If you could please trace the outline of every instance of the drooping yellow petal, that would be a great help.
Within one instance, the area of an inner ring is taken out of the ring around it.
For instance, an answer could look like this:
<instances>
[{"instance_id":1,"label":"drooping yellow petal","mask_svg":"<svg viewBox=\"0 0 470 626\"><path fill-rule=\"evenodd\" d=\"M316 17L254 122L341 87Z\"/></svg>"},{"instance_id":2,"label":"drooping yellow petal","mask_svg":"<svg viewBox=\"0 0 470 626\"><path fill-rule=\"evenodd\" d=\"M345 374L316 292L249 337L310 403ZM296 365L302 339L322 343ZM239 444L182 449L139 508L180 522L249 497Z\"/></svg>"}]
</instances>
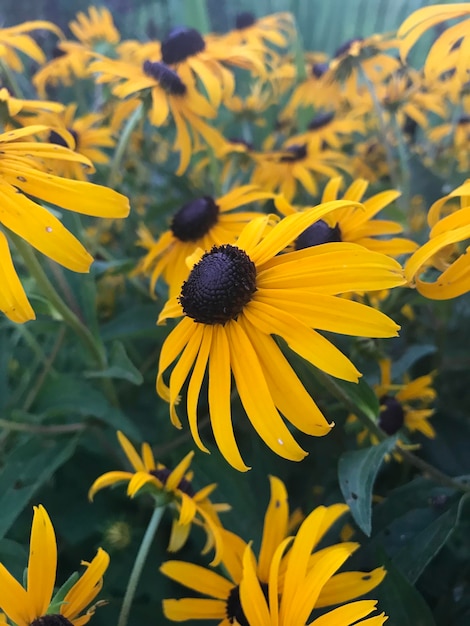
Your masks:
<instances>
[{"instance_id":1,"label":"drooping yellow petal","mask_svg":"<svg viewBox=\"0 0 470 626\"><path fill-rule=\"evenodd\" d=\"M166 561L161 565L160 570L164 575L181 584L188 588L216 599L222 600L226 601L234 585L228 580L215 572L194 564L180 561Z\"/></svg>"},{"instance_id":2,"label":"drooping yellow petal","mask_svg":"<svg viewBox=\"0 0 470 626\"><path fill-rule=\"evenodd\" d=\"M267 583L269 579L269 569L275 551L279 544L286 538L288 525L289 509L287 491L283 482L278 478L274 476L270 476L271 496L264 520L262 540L259 554L258 565L258 575L260 580Z\"/></svg>"},{"instance_id":3,"label":"drooping yellow petal","mask_svg":"<svg viewBox=\"0 0 470 626\"><path fill-rule=\"evenodd\" d=\"M101 548L99 548L93 560L88 564L84 573L68 592L64 599L64 604L61 605L60 612L63 616L70 620L79 615L94 599L101 589L101 581L110 561L108 553Z\"/></svg>"},{"instance_id":4,"label":"drooping yellow petal","mask_svg":"<svg viewBox=\"0 0 470 626\"><path fill-rule=\"evenodd\" d=\"M31 531L29 559L27 573L27 583L28 605L31 622L45 614L52 598L55 583L57 566L57 547L55 533L51 520L43 506L34 507L34 513Z\"/></svg>"},{"instance_id":5,"label":"drooping yellow petal","mask_svg":"<svg viewBox=\"0 0 470 626\"><path fill-rule=\"evenodd\" d=\"M176 622L180 622L189 620L206 619L221 620L225 618L226 614L226 605L225 601L194 598L184 598L179 600L175 599L163 599L163 611L166 618Z\"/></svg>"},{"instance_id":6,"label":"drooping yellow petal","mask_svg":"<svg viewBox=\"0 0 470 626\"><path fill-rule=\"evenodd\" d=\"M158 479L152 475L145 471L136 471L132 476L129 481L127 491L127 495L131 498L135 497L142 488L149 483L154 484L157 489L160 489L160 485Z\"/></svg>"},{"instance_id":7,"label":"drooping yellow petal","mask_svg":"<svg viewBox=\"0 0 470 626\"><path fill-rule=\"evenodd\" d=\"M243 577L240 583L240 598L243 611L246 616L250 626L268 626L271 622L268 608L265 597L258 578L256 568L256 562L250 545L248 545L243 556Z\"/></svg>"},{"instance_id":8,"label":"drooping yellow petal","mask_svg":"<svg viewBox=\"0 0 470 626\"><path fill-rule=\"evenodd\" d=\"M28 300L25 292L14 268L7 240L3 232L0 230L0 282L1 286L0 293L0 310L12 321L16 323L24 323L35 318L35 314Z\"/></svg>"},{"instance_id":9,"label":"drooping yellow petal","mask_svg":"<svg viewBox=\"0 0 470 626\"><path fill-rule=\"evenodd\" d=\"M321 616L313 621L310 626L338 626L338 624L347 625L356 624L361 618L365 617L375 610L378 602L374 600L363 600L344 605L333 610ZM382 626L388 617L381 613L381 615L359 623L357 626L367 623L367 626Z\"/></svg>"},{"instance_id":10,"label":"drooping yellow petal","mask_svg":"<svg viewBox=\"0 0 470 626\"><path fill-rule=\"evenodd\" d=\"M326 607L344 603L368 593L382 582L386 574L385 568L380 567L370 572L346 572L337 574L329 579L322 588L315 605L318 608Z\"/></svg>"},{"instance_id":11,"label":"drooping yellow petal","mask_svg":"<svg viewBox=\"0 0 470 626\"><path fill-rule=\"evenodd\" d=\"M137 471L145 472L145 467L143 462L136 450L127 437L119 430L117 433L118 440L122 448L134 470Z\"/></svg>"},{"instance_id":12,"label":"drooping yellow petal","mask_svg":"<svg viewBox=\"0 0 470 626\"><path fill-rule=\"evenodd\" d=\"M92 485L88 493L89 500L93 500L95 494L102 489L120 482L127 482L132 478L133 474L129 472L119 471L111 471L113 472L108 472L97 478Z\"/></svg>"},{"instance_id":13,"label":"drooping yellow petal","mask_svg":"<svg viewBox=\"0 0 470 626\"><path fill-rule=\"evenodd\" d=\"M172 527L170 535L170 538L167 550L170 552L175 552L182 548L185 544L189 536L191 528L191 524L181 524L177 518L173 518Z\"/></svg>"},{"instance_id":14,"label":"drooping yellow petal","mask_svg":"<svg viewBox=\"0 0 470 626\"><path fill-rule=\"evenodd\" d=\"M208 449L203 443L200 437L197 424L199 401L199 396L207 366L212 342L212 326L198 325L198 330L202 336L199 350L187 390L187 410L189 427L194 441L200 450L209 453Z\"/></svg>"}]
</instances>

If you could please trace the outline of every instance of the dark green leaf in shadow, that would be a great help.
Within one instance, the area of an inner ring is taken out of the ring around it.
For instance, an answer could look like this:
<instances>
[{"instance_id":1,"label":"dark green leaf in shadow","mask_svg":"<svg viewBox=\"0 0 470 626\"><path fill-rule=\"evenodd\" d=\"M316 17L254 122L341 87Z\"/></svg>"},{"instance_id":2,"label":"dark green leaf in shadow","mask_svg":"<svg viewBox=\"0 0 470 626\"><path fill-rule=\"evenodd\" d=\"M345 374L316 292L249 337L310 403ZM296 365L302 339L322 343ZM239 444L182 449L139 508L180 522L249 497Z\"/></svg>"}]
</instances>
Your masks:
<instances>
[{"instance_id":1,"label":"dark green leaf in shadow","mask_svg":"<svg viewBox=\"0 0 470 626\"><path fill-rule=\"evenodd\" d=\"M109 356L109 367L103 370L89 371L84 373L86 378L104 378L123 379L140 386L143 382L143 377L140 371L137 369L128 356L124 346L121 342L115 341L112 345Z\"/></svg>"},{"instance_id":2,"label":"dark green leaf in shadow","mask_svg":"<svg viewBox=\"0 0 470 626\"><path fill-rule=\"evenodd\" d=\"M397 435L387 439L378 445L361 450L346 452L340 457L338 465L338 476L340 487L346 502L350 508L353 517L360 528L369 537L371 533L372 491L375 479L385 456L391 452L397 442Z\"/></svg>"}]
</instances>

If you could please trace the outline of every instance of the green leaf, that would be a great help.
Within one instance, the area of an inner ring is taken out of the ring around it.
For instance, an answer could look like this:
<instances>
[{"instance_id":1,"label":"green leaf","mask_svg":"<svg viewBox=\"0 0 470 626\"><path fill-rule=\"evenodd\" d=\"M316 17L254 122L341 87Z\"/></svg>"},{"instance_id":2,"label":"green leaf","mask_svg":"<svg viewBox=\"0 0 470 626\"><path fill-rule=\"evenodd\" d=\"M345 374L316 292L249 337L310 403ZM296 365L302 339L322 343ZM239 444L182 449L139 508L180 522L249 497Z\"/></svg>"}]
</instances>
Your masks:
<instances>
[{"instance_id":1,"label":"green leaf","mask_svg":"<svg viewBox=\"0 0 470 626\"><path fill-rule=\"evenodd\" d=\"M383 563L387 572L384 581L374 590L373 594L374 598L378 599L378 609L385 612L389 617L387 621L387 626L436 626L430 609L420 594L406 579L391 561L387 560L386 555L380 555L380 559Z\"/></svg>"},{"instance_id":2,"label":"green leaf","mask_svg":"<svg viewBox=\"0 0 470 626\"><path fill-rule=\"evenodd\" d=\"M4 537L5 533L9 530L23 510L29 505L34 495L72 455L78 443L78 436L71 439L61 438L59 442L54 443L36 438L29 439L23 444L17 447L7 458L0 477L0 509L2 513L0 517L0 538Z\"/></svg>"},{"instance_id":3,"label":"green leaf","mask_svg":"<svg viewBox=\"0 0 470 626\"><path fill-rule=\"evenodd\" d=\"M432 344L422 344L418 345L414 345L407 349L403 355L396 361L392 364L392 380L399 380L405 373L409 371L414 364L422 358L436 352L436 346Z\"/></svg>"},{"instance_id":4,"label":"green leaf","mask_svg":"<svg viewBox=\"0 0 470 626\"><path fill-rule=\"evenodd\" d=\"M447 511L423 530L413 536L412 540L402 547L393 559L395 564L410 583L414 584L418 579L423 571L431 560L440 550L445 544L455 527L458 516L458 506L456 503L451 509Z\"/></svg>"},{"instance_id":5,"label":"green leaf","mask_svg":"<svg viewBox=\"0 0 470 626\"><path fill-rule=\"evenodd\" d=\"M152 335L157 343L163 335L164 327L157 327L156 323L158 312L158 307L156 303L141 305L134 308L129 308L120 314L118 314L109 322L102 327L101 334L103 341L109 341L147 335Z\"/></svg>"},{"instance_id":6,"label":"green leaf","mask_svg":"<svg viewBox=\"0 0 470 626\"><path fill-rule=\"evenodd\" d=\"M378 445L361 450L346 452L340 457L338 465L338 476L340 487L346 502L349 506L353 517L360 528L369 537L371 533L372 491L375 479L385 456L391 452L397 442L397 435L387 439Z\"/></svg>"},{"instance_id":7,"label":"green leaf","mask_svg":"<svg viewBox=\"0 0 470 626\"><path fill-rule=\"evenodd\" d=\"M87 418L94 417L108 424L114 429L122 430L126 435L138 441L141 441L141 434L132 421L121 411L111 405L102 393L89 382L71 375L63 375L48 381L43 387L38 395L34 408L36 413L40 413L42 419L60 416L78 415Z\"/></svg>"},{"instance_id":8,"label":"green leaf","mask_svg":"<svg viewBox=\"0 0 470 626\"><path fill-rule=\"evenodd\" d=\"M121 342L115 341L112 345L109 357L109 367L104 370L88 371L83 375L88 378L107 378L124 379L136 385L141 385L144 379L140 371L135 366L127 355L125 348Z\"/></svg>"},{"instance_id":9,"label":"green leaf","mask_svg":"<svg viewBox=\"0 0 470 626\"><path fill-rule=\"evenodd\" d=\"M334 383L344 391L352 402L370 419L376 423L380 410L378 397L363 376L359 380L357 384L335 379Z\"/></svg>"}]
</instances>

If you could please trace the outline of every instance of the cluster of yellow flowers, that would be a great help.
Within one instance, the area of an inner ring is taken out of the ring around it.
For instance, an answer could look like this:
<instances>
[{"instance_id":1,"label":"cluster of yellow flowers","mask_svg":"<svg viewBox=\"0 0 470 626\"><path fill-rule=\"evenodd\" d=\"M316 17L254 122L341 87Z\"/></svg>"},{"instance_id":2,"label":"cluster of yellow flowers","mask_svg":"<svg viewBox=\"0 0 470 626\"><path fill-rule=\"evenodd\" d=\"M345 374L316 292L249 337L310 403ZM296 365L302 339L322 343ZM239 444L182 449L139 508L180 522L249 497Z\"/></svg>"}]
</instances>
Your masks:
<instances>
[{"instance_id":1,"label":"cluster of yellow flowers","mask_svg":"<svg viewBox=\"0 0 470 626\"><path fill-rule=\"evenodd\" d=\"M209 452L200 434L199 408L206 399L214 440L223 457L240 472L249 470L239 449L232 418L232 398L235 390L252 427L271 450L284 459L300 462L307 454L293 435L294 430L316 437L327 435L334 425L314 401L288 357L294 353L328 376L357 384L362 373L323 331L354 337L385 338L397 336L401 327L389 317L386 303L391 290L415 288L425 299L450 299L470 291L470 260L463 243L470 237L470 181L466 181L433 203L427 214L429 233L415 232L408 167L412 156L437 173L467 171L470 121L468 19L444 31L432 47L421 70L407 64L408 55L421 34L445 20L470 16L468 4L429 6L410 15L395 34L349 40L330 57L310 51L294 58L295 20L286 12L256 19L250 12L238 15L235 29L224 35L204 34L190 27L176 27L161 41L121 41L108 10L92 8L69 25L75 40L67 40L56 26L47 22L30 22L0 30L0 65L5 85L0 91L0 109L3 131L0 135L0 310L14 323L25 323L36 316L14 266L28 267L56 308L62 306L26 243L69 270L86 273L95 259L64 224L61 208L93 217L124 218L138 205L137 243L146 253L135 264L131 276L150 279L149 299L168 288L157 324L177 319L160 347L156 391L168 404L172 425L182 429L182 404L193 440L200 450ZM214 548L213 566L223 564L225 576L189 563L169 561L160 568L166 576L208 597L165 600L164 611L169 620L214 619L225 626L381 625L387 619L372 600L355 600L380 584L385 571L335 573L359 545L348 541L321 550L318 543L348 507L342 504L315 508L294 533L290 525L285 485L271 476L271 494L258 561L251 545L224 528L218 514L229 507L209 500L215 484L194 492L188 470L194 453L189 453L173 471L155 461L150 445L144 443L141 456L121 432L118 438L133 470L104 473L92 486L89 495L117 482L128 482L128 496L150 492L158 509L170 506L176 511L168 549L174 552L184 545L194 522L207 533L206 552ZM26 589L0 565L0 606L15 626L82 626L92 617L95 606L83 613L100 590L109 558L101 548L81 579L69 582L54 595L57 549L53 527L43 506L34 511ZM432 375L392 382L390 359L380 356L381 381L374 390L381 405L375 432L359 432L359 442L406 431L436 436L429 420L435 395ZM165 225L150 218L146 203L157 206L160 180L174 174L200 190L173 212ZM47 95L92 84L94 108L82 114L79 104L50 101ZM57 42L49 62L31 34L36 29L47 29ZM33 62L39 66L24 94L14 74L28 72ZM85 235L95 255L106 234L101 227ZM88 181L95 168L109 174L105 187ZM341 605L311 620L311 610ZM400 314L404 320L413 313L404 307Z\"/></svg>"}]
</instances>

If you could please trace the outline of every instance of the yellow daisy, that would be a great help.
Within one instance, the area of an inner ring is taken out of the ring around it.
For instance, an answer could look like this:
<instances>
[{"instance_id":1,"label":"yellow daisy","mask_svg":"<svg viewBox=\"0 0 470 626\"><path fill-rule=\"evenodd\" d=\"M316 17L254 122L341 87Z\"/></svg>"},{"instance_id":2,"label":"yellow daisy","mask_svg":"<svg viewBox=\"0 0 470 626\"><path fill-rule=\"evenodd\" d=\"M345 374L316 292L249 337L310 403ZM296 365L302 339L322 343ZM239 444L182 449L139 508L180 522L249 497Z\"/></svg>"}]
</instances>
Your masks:
<instances>
[{"instance_id":1,"label":"yellow daisy","mask_svg":"<svg viewBox=\"0 0 470 626\"><path fill-rule=\"evenodd\" d=\"M0 89L0 100L2 108L6 106L6 118L10 118L15 121L23 120L23 126L30 122L32 117L36 116L45 111L56 113L61 113L64 109L64 105L56 102L40 100L28 100L17 98L11 95L5 87ZM35 123L37 118L34 118Z\"/></svg>"},{"instance_id":2,"label":"yellow daisy","mask_svg":"<svg viewBox=\"0 0 470 626\"><path fill-rule=\"evenodd\" d=\"M46 98L47 86L55 87L59 85L69 86L73 85L76 79L83 79L88 77L89 50L80 43L72 41L62 41L57 44L52 53L53 58L36 72L32 79L33 84L41 98Z\"/></svg>"},{"instance_id":3,"label":"yellow daisy","mask_svg":"<svg viewBox=\"0 0 470 626\"><path fill-rule=\"evenodd\" d=\"M469 31L470 19L465 19L445 29L437 38L432 45L427 55L424 67L425 76L431 81L440 77L444 72L456 70L456 75L462 84L468 81L468 75L470 52L470 42ZM418 39L426 32L442 22L470 15L470 6L466 3L450 3L423 7L415 11L402 23L397 32L399 43L400 57L405 60Z\"/></svg>"},{"instance_id":4,"label":"yellow daisy","mask_svg":"<svg viewBox=\"0 0 470 626\"><path fill-rule=\"evenodd\" d=\"M145 60L143 64L102 58L91 63L90 71L99 74L96 79L97 83L113 83L112 93L119 98L126 98L133 95L151 97L151 107L149 111L149 119L151 124L158 127L164 125L171 114L176 128L174 148L180 152L180 164L177 172L178 176L185 172L189 164L194 145L202 138L217 153L225 142L221 134L201 118L214 118L217 112L208 101L197 91L194 81L185 82L176 71L160 61Z\"/></svg>"},{"instance_id":5,"label":"yellow daisy","mask_svg":"<svg viewBox=\"0 0 470 626\"><path fill-rule=\"evenodd\" d=\"M239 45L243 44L253 49L266 49L267 45L270 44L280 48L285 48L294 39L296 32L293 16L290 12L280 12L258 18L251 11L244 11L236 15L235 20L235 28L222 36L227 45Z\"/></svg>"},{"instance_id":6,"label":"yellow daisy","mask_svg":"<svg viewBox=\"0 0 470 626\"><path fill-rule=\"evenodd\" d=\"M382 581L385 574L384 569L380 567L370 572L347 572L336 574L337 570L354 550L358 548L358 544L348 543L318 549L319 544L338 519L347 512L348 508L344 503L318 507L302 522L295 538L289 536L289 509L286 488L280 479L270 476L271 496L265 516L258 561L251 560L249 573L243 558L249 546L243 539L228 531L223 531L224 549L222 561L224 575L197 565L180 561L169 561L162 564L160 571L166 576L206 597L200 598L164 599L163 604L164 615L172 621L184 621L192 619L216 620L220 626L236 623L241 625L252 624L245 613L245 601L239 597L247 592L243 588L249 575L252 590L259 586L265 590L273 583L272 576L273 567L280 574L276 596L290 593L292 570L290 559L302 548L301 566L313 576L315 571L321 571L326 562L332 565L321 584L317 584L317 595L309 607L310 611L315 607L321 608L342 603L368 593ZM294 540L292 550L285 555L280 552Z\"/></svg>"},{"instance_id":7,"label":"yellow daisy","mask_svg":"<svg viewBox=\"0 0 470 626\"><path fill-rule=\"evenodd\" d=\"M0 246L1 270L0 309L13 321L22 323L35 317L13 265L7 239L8 231L12 231L38 250L66 268L78 272L88 272L93 259L81 244L50 211L35 202L34 198L58 207L92 216L121 218L127 216L129 209L129 200L113 190L86 182L68 180L51 174L43 164L44 160L76 162L91 166L87 159L62 146L34 141L33 136L48 130L46 126L36 125L0 134L0 195L2 208L0 214Z\"/></svg>"},{"instance_id":8,"label":"yellow daisy","mask_svg":"<svg viewBox=\"0 0 470 626\"><path fill-rule=\"evenodd\" d=\"M103 582L102 578L109 564L109 556L103 549L99 548L96 555L90 563L82 562L86 567L84 574L70 586L70 580L54 595L57 566L57 548L54 528L44 506L35 507L31 531L29 558L27 570L27 576L24 588L0 563L0 607L16 626L32 626L52 624L82 626L90 621L97 605L89 607L87 612L83 613L101 590Z\"/></svg>"},{"instance_id":9,"label":"yellow daisy","mask_svg":"<svg viewBox=\"0 0 470 626\"><path fill-rule=\"evenodd\" d=\"M345 380L357 382L360 374L348 358L315 329L326 330L355 336L386 337L397 335L398 326L379 311L337 296L342 293L374 290L403 284L402 270L397 261L354 244L336 243L278 255L309 226L333 210L353 203L346 201L336 201L317 206L308 211L289 216L267 231L270 216L253 219L242 231L235 245L214 246L195 264L178 297L170 300L160 315L159 324L170 318L184 317L163 342L156 385L159 395L170 403L170 413L173 425L182 428L175 409L182 388L188 376L187 413L192 436L200 449L207 451L199 436L197 425L197 406L206 367L209 371L208 399L210 417L216 444L229 463L240 471L248 470L236 445L231 418L231 377L233 373L238 394L250 421L265 443L278 455L291 460L301 460L307 454L296 442L281 414L298 429L313 436L324 436L331 427L297 377L272 335L280 336L293 351L323 371ZM178 359L169 378L169 387L164 381L164 373Z\"/></svg>"},{"instance_id":10,"label":"yellow daisy","mask_svg":"<svg viewBox=\"0 0 470 626\"><path fill-rule=\"evenodd\" d=\"M88 9L88 15L81 11L77 13L76 19L69 22L69 27L75 38L85 45L91 48L96 44L102 42L107 42L111 44L117 44L120 39L120 35L114 24L111 12L106 7L100 7L90 6Z\"/></svg>"},{"instance_id":11,"label":"yellow daisy","mask_svg":"<svg viewBox=\"0 0 470 626\"><path fill-rule=\"evenodd\" d=\"M400 196L400 192L395 190L383 191L363 200L369 185L368 181L361 179L356 179L346 190L342 196L343 201L362 202L362 205L354 205L342 207L329 213L325 218L313 224L302 233L294 242L295 249L301 249L314 245L341 241L355 243L374 251L394 256L414 252L418 246L415 242L402 237L390 238L390 235L403 233L403 226L396 221L374 219L378 213L391 204ZM343 181L341 177L337 177L330 180L325 187L322 196L322 202L330 202L338 199ZM284 215L296 213L296 209L287 203L277 202L278 208Z\"/></svg>"},{"instance_id":12,"label":"yellow daisy","mask_svg":"<svg viewBox=\"0 0 470 626\"><path fill-rule=\"evenodd\" d=\"M17 72L23 72L24 68L22 60L18 52L22 53L41 64L45 62L45 57L44 53L33 38L28 33L33 30L45 29L55 33L58 37L63 38L61 30L51 22L40 20L35 21L27 21L15 26L0 29L0 58L8 67Z\"/></svg>"},{"instance_id":13,"label":"yellow daisy","mask_svg":"<svg viewBox=\"0 0 470 626\"><path fill-rule=\"evenodd\" d=\"M50 130L48 137L49 142L71 148L77 153L83 155L94 164L106 164L109 160L109 156L102 149L112 148L115 144L110 127L103 124L104 116L99 113L88 113L83 116L76 116L78 106L74 103L68 105L62 113L44 113L37 116L35 121L48 126ZM81 164L72 162L57 164L54 170L58 175L81 180L87 180L86 172Z\"/></svg>"},{"instance_id":14,"label":"yellow daisy","mask_svg":"<svg viewBox=\"0 0 470 626\"><path fill-rule=\"evenodd\" d=\"M287 142L280 151L255 155L256 163L252 178L253 183L265 189L280 192L289 202L294 198L299 189L304 189L312 196L316 196L318 192L318 179L322 177L332 178L338 175L338 169L349 171L348 159L342 153L323 147L321 140L315 136L310 142L297 144L292 141Z\"/></svg>"},{"instance_id":15,"label":"yellow daisy","mask_svg":"<svg viewBox=\"0 0 470 626\"><path fill-rule=\"evenodd\" d=\"M151 449L148 443L142 443L141 456L122 432L117 432L118 440L134 471L112 471L104 474L95 480L89 491L89 499L92 500L97 492L106 487L119 483L128 482L127 495L132 499L144 490L154 496L157 505L172 503L178 514L174 519L168 548L170 552L178 551L186 542L193 523L203 527L207 534L207 541L202 553L207 553L213 546L215 550L213 564L219 563L222 554L220 529L222 527L217 513L225 511L230 507L224 504L213 504L208 497L216 489L216 484L208 485L196 492L192 485L192 472L187 472L195 452L189 452L173 471L160 463L156 463Z\"/></svg>"},{"instance_id":16,"label":"yellow daisy","mask_svg":"<svg viewBox=\"0 0 470 626\"><path fill-rule=\"evenodd\" d=\"M405 266L405 275L411 285L416 287L417 291L427 298L438 300L444 300L454 298L470 291L470 247L463 243L470 238L470 180L467 181L442 198L436 201L431 207L428 214L428 223L430 227L429 240L416 251L408 260ZM460 198L460 208L446 215L445 212L456 198ZM428 270L429 281L421 276ZM462 244L464 248L461 252L457 244ZM441 272L436 279L432 280L437 272Z\"/></svg>"},{"instance_id":17,"label":"yellow daisy","mask_svg":"<svg viewBox=\"0 0 470 626\"><path fill-rule=\"evenodd\" d=\"M393 383L392 378L392 364L390 359L380 359L379 364L381 376L380 383L373 387L380 404L380 410L377 420L378 425L386 434L390 436L400 432L404 434L418 431L428 438L434 438L436 433L429 420L434 413L434 409L430 408L437 396L433 383L434 374L425 375L414 379L405 376L402 383ZM379 442L377 436L363 428L357 436L358 444L368 440L376 446ZM348 422L354 424L358 423L355 415L348 416ZM400 459L399 454L394 454L395 458Z\"/></svg>"},{"instance_id":18,"label":"yellow daisy","mask_svg":"<svg viewBox=\"0 0 470 626\"><path fill-rule=\"evenodd\" d=\"M273 198L274 194L264 192L252 185L246 185L235 189L220 197L202 196L183 205L173 216L170 229L165 231L156 241L144 225L139 230L139 245L149 250L140 265L139 270L151 276L150 290L153 294L158 277L163 276L170 289L170 295L175 296L179 294L181 286L188 276L190 271L185 260L198 249L209 250L215 245L226 243L233 243L246 223L262 213L252 211L234 212L238 207L255 202Z\"/></svg>"}]
</instances>

